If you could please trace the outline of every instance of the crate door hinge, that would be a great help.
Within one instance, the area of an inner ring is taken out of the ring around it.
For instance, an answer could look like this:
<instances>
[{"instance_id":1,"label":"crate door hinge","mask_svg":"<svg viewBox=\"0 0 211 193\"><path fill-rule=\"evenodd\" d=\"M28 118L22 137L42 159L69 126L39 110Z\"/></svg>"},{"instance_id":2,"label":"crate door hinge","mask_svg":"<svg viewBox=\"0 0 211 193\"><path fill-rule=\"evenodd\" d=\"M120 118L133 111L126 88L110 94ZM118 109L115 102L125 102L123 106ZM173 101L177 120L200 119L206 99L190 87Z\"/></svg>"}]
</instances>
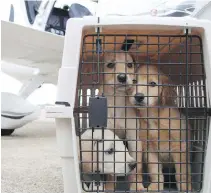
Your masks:
<instances>
[{"instance_id":1,"label":"crate door hinge","mask_svg":"<svg viewBox=\"0 0 211 193\"><path fill-rule=\"evenodd\" d=\"M100 38L100 34L102 31L102 27L100 26L96 26L95 28L95 32L97 33L96 43L95 41L96 47L96 52L97 54L101 54L102 52L102 40ZM98 18L98 24L99 22L99 16Z\"/></svg>"},{"instance_id":2,"label":"crate door hinge","mask_svg":"<svg viewBox=\"0 0 211 193\"><path fill-rule=\"evenodd\" d=\"M97 32L97 36L95 42L96 49L95 51L97 55L97 81L95 81L95 84L98 84L100 79L100 74L99 76L100 72L100 56L102 53L103 52L102 47L102 39L100 39L100 34L102 30L103 29L99 26L96 26L95 29L96 34ZM100 20L98 16L98 22L99 24L99 20Z\"/></svg>"},{"instance_id":3,"label":"crate door hinge","mask_svg":"<svg viewBox=\"0 0 211 193\"><path fill-rule=\"evenodd\" d=\"M98 33L102 33L102 27L100 26L96 26L95 28L95 32Z\"/></svg>"},{"instance_id":4,"label":"crate door hinge","mask_svg":"<svg viewBox=\"0 0 211 193\"><path fill-rule=\"evenodd\" d=\"M102 31L102 27L98 25L99 26L95 26L95 32L97 33L101 33ZM97 23L100 24L100 17L98 17Z\"/></svg>"},{"instance_id":5,"label":"crate door hinge","mask_svg":"<svg viewBox=\"0 0 211 193\"><path fill-rule=\"evenodd\" d=\"M96 52L97 54L101 54L102 52L102 40L99 38L97 38L96 41Z\"/></svg>"},{"instance_id":6,"label":"crate door hinge","mask_svg":"<svg viewBox=\"0 0 211 193\"><path fill-rule=\"evenodd\" d=\"M184 28L184 29L183 33L186 34L191 34L192 31L191 28Z\"/></svg>"}]
</instances>

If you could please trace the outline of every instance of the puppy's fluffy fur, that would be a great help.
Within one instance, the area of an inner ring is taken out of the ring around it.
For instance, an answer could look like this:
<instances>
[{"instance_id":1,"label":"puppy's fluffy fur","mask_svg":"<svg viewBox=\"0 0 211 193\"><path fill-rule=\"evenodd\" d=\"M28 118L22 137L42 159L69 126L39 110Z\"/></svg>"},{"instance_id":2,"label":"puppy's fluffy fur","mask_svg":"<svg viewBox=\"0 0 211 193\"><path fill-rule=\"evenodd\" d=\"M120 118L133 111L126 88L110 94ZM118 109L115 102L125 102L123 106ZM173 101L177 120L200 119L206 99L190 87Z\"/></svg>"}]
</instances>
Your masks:
<instances>
[{"instance_id":1,"label":"puppy's fluffy fur","mask_svg":"<svg viewBox=\"0 0 211 193\"><path fill-rule=\"evenodd\" d=\"M128 139L128 148L129 152L134 159L138 160L142 160L142 151L141 153L142 146L141 141L137 140L136 142L136 130L139 129L139 121L135 119L136 115L135 109L131 108L123 108L126 106L131 106L128 97L126 97L126 93L131 87L133 83L135 69L136 67L132 57L127 52L117 53L106 54L104 58L105 63L104 68L104 81L102 86L100 87L99 92L100 96L103 93L107 97L108 105L108 117L111 117L108 120L108 129L114 129L115 134L116 134L122 139ZM142 179L142 175L137 175L137 179L135 175L132 175L131 180L131 186L131 190L136 190L136 185L138 190L143 190ZM137 165L137 170L139 174L142 169L142 164L140 161ZM120 81L118 76L125 76L125 81ZM140 182L137 185L136 181Z\"/></svg>"},{"instance_id":2,"label":"puppy's fluffy fur","mask_svg":"<svg viewBox=\"0 0 211 193\"><path fill-rule=\"evenodd\" d=\"M117 135L116 135L111 131L107 129L104 130L100 129L95 129L93 133L91 129L86 131L82 134L81 139L81 143L82 159L81 157L83 167L85 172L97 171L97 168L101 173L110 174L122 174L131 172L131 171L128 165L130 163L135 161L129 154L127 149L123 143L119 138ZM98 164L98 169L97 166L97 162ZM125 164L126 162L126 166L125 168ZM98 156L98 161L97 159ZM126 167L126 172L125 170Z\"/></svg>"},{"instance_id":3,"label":"puppy's fluffy fur","mask_svg":"<svg viewBox=\"0 0 211 193\"><path fill-rule=\"evenodd\" d=\"M91 129L84 132L81 137L81 148L82 154L81 161L83 172L90 173L99 170L100 173L104 173L112 175L114 174L124 174L126 168L126 173L131 172L130 164L136 162L129 154L127 149L123 143L118 136L111 131L107 129L104 130L100 129L95 129L92 133ZM108 183L104 185L106 189L110 191L114 189L113 183ZM102 191L104 188L101 187ZM78 139L78 143L80 143L79 141ZM111 178L111 176L108 177ZM98 168L97 166L98 163Z\"/></svg>"},{"instance_id":4,"label":"puppy's fluffy fur","mask_svg":"<svg viewBox=\"0 0 211 193\"><path fill-rule=\"evenodd\" d=\"M186 125L187 123L190 132L190 125L186 121L184 115L181 114L177 108L165 107L170 105L173 103L172 98L174 91L167 76L160 72L156 66L152 65L144 65L139 68L137 78L137 84L131 90L130 103L140 110L140 128L141 126L140 137L143 142L143 150L146 152L144 157L147 159L149 171L151 179L151 183L148 190L162 190L164 178L162 174L162 166L165 162L168 163L170 158L174 163L176 171L176 178L178 190L182 191L191 190L191 185L190 164L185 164L188 161L190 163L190 156L186 149L190 147L190 143L186 141ZM186 172L188 167L188 175ZM186 184L188 180L188 188Z\"/></svg>"}]
</instances>

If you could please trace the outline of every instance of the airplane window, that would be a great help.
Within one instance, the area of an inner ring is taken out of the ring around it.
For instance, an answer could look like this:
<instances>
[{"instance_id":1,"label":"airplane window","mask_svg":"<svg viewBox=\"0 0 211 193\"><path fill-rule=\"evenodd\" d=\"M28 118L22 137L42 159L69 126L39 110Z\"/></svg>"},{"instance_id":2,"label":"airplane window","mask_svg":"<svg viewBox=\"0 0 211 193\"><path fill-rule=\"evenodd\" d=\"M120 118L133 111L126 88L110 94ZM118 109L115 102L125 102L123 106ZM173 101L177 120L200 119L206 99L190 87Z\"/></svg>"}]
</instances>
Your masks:
<instances>
[{"instance_id":1,"label":"airplane window","mask_svg":"<svg viewBox=\"0 0 211 193\"><path fill-rule=\"evenodd\" d=\"M192 12L196 9L193 7L185 9L190 12Z\"/></svg>"},{"instance_id":2,"label":"airplane window","mask_svg":"<svg viewBox=\"0 0 211 193\"><path fill-rule=\"evenodd\" d=\"M69 18L69 15L67 10L66 9L62 9L54 7L47 22L46 28L45 30L49 32L54 33L58 35L65 35L66 23Z\"/></svg>"},{"instance_id":3,"label":"airplane window","mask_svg":"<svg viewBox=\"0 0 211 193\"><path fill-rule=\"evenodd\" d=\"M77 17L81 17L89 15L92 15L90 11L85 7L84 6L77 3L73 3L71 6L65 5L61 8L55 7L53 8L51 13L49 17L47 23L46 28L45 30L49 32L54 33L58 35L65 35L66 27L66 23L69 18Z\"/></svg>"},{"instance_id":4,"label":"airplane window","mask_svg":"<svg viewBox=\"0 0 211 193\"><path fill-rule=\"evenodd\" d=\"M77 3L75 3L71 5L69 9L69 15L72 19L74 16L74 18L76 17L81 18L85 16L91 16L92 14L86 7Z\"/></svg>"},{"instance_id":5,"label":"airplane window","mask_svg":"<svg viewBox=\"0 0 211 193\"><path fill-rule=\"evenodd\" d=\"M38 10L40 6L41 2L41 0L35 0L31 1L25 1L26 8L29 22L32 24L33 24L36 16L38 14Z\"/></svg>"},{"instance_id":6,"label":"airplane window","mask_svg":"<svg viewBox=\"0 0 211 193\"><path fill-rule=\"evenodd\" d=\"M173 13L162 16L165 17L183 17L191 15L190 14L180 11L176 11Z\"/></svg>"},{"instance_id":7,"label":"airplane window","mask_svg":"<svg viewBox=\"0 0 211 193\"><path fill-rule=\"evenodd\" d=\"M176 10L180 10L183 11L187 10L191 11L192 9L192 12L195 8L195 5L196 1L194 0L188 0L190 1L186 1L182 3L176 7Z\"/></svg>"}]
</instances>

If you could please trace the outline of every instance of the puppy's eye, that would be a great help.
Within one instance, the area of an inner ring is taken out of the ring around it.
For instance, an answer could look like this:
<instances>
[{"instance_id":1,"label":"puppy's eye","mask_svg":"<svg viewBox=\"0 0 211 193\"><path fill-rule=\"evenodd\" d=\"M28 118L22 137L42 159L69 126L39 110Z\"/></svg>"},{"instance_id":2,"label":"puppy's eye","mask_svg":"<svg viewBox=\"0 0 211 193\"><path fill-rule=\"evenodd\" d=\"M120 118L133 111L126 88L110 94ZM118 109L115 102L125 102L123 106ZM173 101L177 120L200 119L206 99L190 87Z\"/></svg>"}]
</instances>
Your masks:
<instances>
[{"instance_id":1,"label":"puppy's eye","mask_svg":"<svg viewBox=\"0 0 211 193\"><path fill-rule=\"evenodd\" d=\"M137 80L135 79L133 79L133 84L136 84L137 82Z\"/></svg>"},{"instance_id":2,"label":"puppy's eye","mask_svg":"<svg viewBox=\"0 0 211 193\"><path fill-rule=\"evenodd\" d=\"M133 63L127 63L127 67L130 68L132 68L133 67Z\"/></svg>"},{"instance_id":3,"label":"puppy's eye","mask_svg":"<svg viewBox=\"0 0 211 193\"><path fill-rule=\"evenodd\" d=\"M115 64L116 63L108 63L107 66L109 68L114 68Z\"/></svg>"},{"instance_id":4,"label":"puppy's eye","mask_svg":"<svg viewBox=\"0 0 211 193\"><path fill-rule=\"evenodd\" d=\"M153 87L157 85L156 83L152 81L151 83L150 81L150 85Z\"/></svg>"},{"instance_id":5,"label":"puppy's eye","mask_svg":"<svg viewBox=\"0 0 211 193\"><path fill-rule=\"evenodd\" d=\"M110 149L104 152L107 154L112 154L114 152L114 148L110 148Z\"/></svg>"}]
</instances>

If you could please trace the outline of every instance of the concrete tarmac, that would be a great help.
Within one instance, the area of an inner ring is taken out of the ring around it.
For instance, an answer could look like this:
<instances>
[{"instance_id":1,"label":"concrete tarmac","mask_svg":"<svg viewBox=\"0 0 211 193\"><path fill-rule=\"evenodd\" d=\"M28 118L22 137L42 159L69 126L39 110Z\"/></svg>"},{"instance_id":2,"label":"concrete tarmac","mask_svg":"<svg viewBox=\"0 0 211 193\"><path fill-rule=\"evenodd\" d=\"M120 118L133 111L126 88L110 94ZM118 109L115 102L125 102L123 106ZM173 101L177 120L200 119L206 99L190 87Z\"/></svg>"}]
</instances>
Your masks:
<instances>
[{"instance_id":1,"label":"concrete tarmac","mask_svg":"<svg viewBox=\"0 0 211 193\"><path fill-rule=\"evenodd\" d=\"M56 133L54 120L48 121L42 119L36 121L16 130L10 137L1 137L2 165L1 164L2 170L1 192L4 193L62 193L63 191L62 172L59 154L56 142Z\"/></svg>"}]
</instances>

